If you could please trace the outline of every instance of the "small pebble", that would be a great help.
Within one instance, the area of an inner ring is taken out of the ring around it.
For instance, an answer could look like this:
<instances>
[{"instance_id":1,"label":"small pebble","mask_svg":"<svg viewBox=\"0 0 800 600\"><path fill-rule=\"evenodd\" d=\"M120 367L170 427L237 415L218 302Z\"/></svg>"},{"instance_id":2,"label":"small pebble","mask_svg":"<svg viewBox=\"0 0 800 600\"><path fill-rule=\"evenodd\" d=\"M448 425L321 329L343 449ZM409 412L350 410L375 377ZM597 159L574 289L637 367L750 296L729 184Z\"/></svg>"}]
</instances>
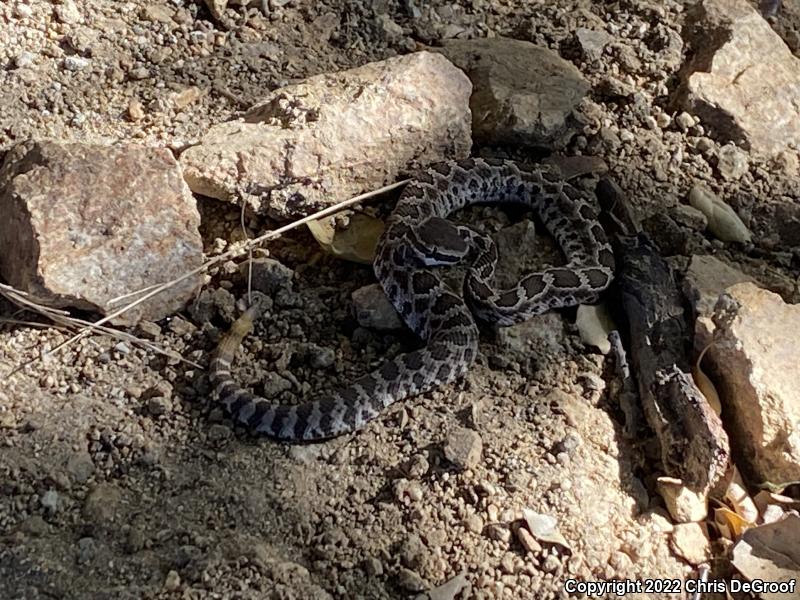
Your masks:
<instances>
[{"instance_id":1,"label":"small pebble","mask_svg":"<svg viewBox=\"0 0 800 600\"><path fill-rule=\"evenodd\" d=\"M429 469L429 464L427 459L421 454L415 454L408 462L406 466L406 471L410 479L419 479L426 475Z\"/></svg>"},{"instance_id":2,"label":"small pebble","mask_svg":"<svg viewBox=\"0 0 800 600\"><path fill-rule=\"evenodd\" d=\"M170 399L162 396L157 396L149 399L147 405L148 413L153 416L160 416L171 412L173 407Z\"/></svg>"},{"instance_id":3,"label":"small pebble","mask_svg":"<svg viewBox=\"0 0 800 600\"><path fill-rule=\"evenodd\" d=\"M33 12L31 7L25 4L18 3L15 9L16 15L20 18L28 18L32 16Z\"/></svg>"},{"instance_id":4,"label":"small pebble","mask_svg":"<svg viewBox=\"0 0 800 600\"><path fill-rule=\"evenodd\" d=\"M507 543L511 537L511 533L508 527L504 525L496 523L491 523L486 528L486 535L491 539Z\"/></svg>"},{"instance_id":5,"label":"small pebble","mask_svg":"<svg viewBox=\"0 0 800 600\"><path fill-rule=\"evenodd\" d=\"M42 507L51 513L55 513L58 509L59 501L59 497L58 493L54 490L49 490L41 495L40 502Z\"/></svg>"},{"instance_id":6,"label":"small pebble","mask_svg":"<svg viewBox=\"0 0 800 600\"><path fill-rule=\"evenodd\" d=\"M518 539L527 552L538 555L542 551L542 547L534 537L526 528L521 526L516 531Z\"/></svg>"},{"instance_id":7,"label":"small pebble","mask_svg":"<svg viewBox=\"0 0 800 600\"><path fill-rule=\"evenodd\" d=\"M79 564L84 564L89 562L96 556L97 546L95 539L91 537L83 537L77 541L78 555L77 560Z\"/></svg>"},{"instance_id":8,"label":"small pebble","mask_svg":"<svg viewBox=\"0 0 800 600\"><path fill-rule=\"evenodd\" d=\"M484 521L478 514L472 514L464 519L464 527L469 531L476 534L480 534L482 532L484 525Z\"/></svg>"},{"instance_id":9,"label":"small pebble","mask_svg":"<svg viewBox=\"0 0 800 600\"><path fill-rule=\"evenodd\" d=\"M693 116L686 112L682 112L675 117L675 122L678 127L681 131L686 132L695 125L695 120Z\"/></svg>"},{"instance_id":10,"label":"small pebble","mask_svg":"<svg viewBox=\"0 0 800 600\"><path fill-rule=\"evenodd\" d=\"M472 469L478 465L481 459L482 453L482 441L480 436L475 430L464 428L457 428L450 433L447 438L444 449L445 456L454 466L460 470Z\"/></svg>"},{"instance_id":11,"label":"small pebble","mask_svg":"<svg viewBox=\"0 0 800 600\"><path fill-rule=\"evenodd\" d=\"M36 55L30 52L24 51L17 55L14 59L14 64L16 68L26 68L31 66L35 63Z\"/></svg>"},{"instance_id":12,"label":"small pebble","mask_svg":"<svg viewBox=\"0 0 800 600\"><path fill-rule=\"evenodd\" d=\"M176 591L180 587L181 581L179 574L175 570L171 570L167 573L164 584L164 589L167 591Z\"/></svg>"},{"instance_id":13,"label":"small pebble","mask_svg":"<svg viewBox=\"0 0 800 600\"><path fill-rule=\"evenodd\" d=\"M73 72L82 70L89 66L90 62L88 59L82 57L76 56L67 56L64 60L63 64L65 69Z\"/></svg>"},{"instance_id":14,"label":"small pebble","mask_svg":"<svg viewBox=\"0 0 800 600\"><path fill-rule=\"evenodd\" d=\"M418 574L408 569L402 567L398 569L397 576L397 581L399 586L404 589L411 592L422 592L430 587L428 583Z\"/></svg>"},{"instance_id":15,"label":"small pebble","mask_svg":"<svg viewBox=\"0 0 800 600\"><path fill-rule=\"evenodd\" d=\"M365 572L368 576L373 577L382 575L384 571L382 563L378 559L373 557L370 557L365 560L363 564L363 568Z\"/></svg>"}]
</instances>

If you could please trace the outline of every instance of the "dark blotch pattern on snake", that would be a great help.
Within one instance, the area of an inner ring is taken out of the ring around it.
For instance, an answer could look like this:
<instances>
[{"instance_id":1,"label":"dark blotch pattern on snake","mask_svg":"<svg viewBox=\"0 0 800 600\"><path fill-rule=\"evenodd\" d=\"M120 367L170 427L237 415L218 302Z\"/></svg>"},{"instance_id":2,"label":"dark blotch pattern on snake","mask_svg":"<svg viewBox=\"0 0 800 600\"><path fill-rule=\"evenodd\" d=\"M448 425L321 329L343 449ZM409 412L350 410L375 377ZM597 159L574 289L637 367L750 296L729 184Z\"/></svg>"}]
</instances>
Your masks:
<instances>
[{"instance_id":1,"label":"dark blotch pattern on snake","mask_svg":"<svg viewBox=\"0 0 800 600\"><path fill-rule=\"evenodd\" d=\"M325 439L357 430L393 403L446 384L465 374L477 355L478 329L473 315L490 322L511 325L552 309L593 301L612 282L614 263L612 251L596 215L592 196L563 181L557 170L544 166L524 167L508 161L468 159L437 164L423 172L405 188L378 244L373 267L378 280L408 327L427 343L424 348L396 357L333 395L291 406L276 404L242 389L231 377L230 365L244 336L251 330L258 306L245 312L220 342L211 364L211 381L218 399L232 418L257 433L290 441ZM452 212L474 203L517 203L533 208L566 257L566 265L528 274L512 289L496 290L493 281L498 249L490 238L445 219ZM463 298L444 285L437 267L464 262L468 267Z\"/></svg>"}]
</instances>

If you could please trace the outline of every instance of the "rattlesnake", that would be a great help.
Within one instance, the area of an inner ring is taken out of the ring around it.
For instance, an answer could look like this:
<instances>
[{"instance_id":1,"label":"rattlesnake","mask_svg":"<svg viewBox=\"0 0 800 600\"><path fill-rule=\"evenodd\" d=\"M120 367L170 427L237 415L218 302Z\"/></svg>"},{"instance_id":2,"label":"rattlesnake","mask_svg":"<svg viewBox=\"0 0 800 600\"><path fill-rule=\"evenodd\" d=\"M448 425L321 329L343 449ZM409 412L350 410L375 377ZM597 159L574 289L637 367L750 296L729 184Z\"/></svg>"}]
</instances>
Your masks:
<instances>
[{"instance_id":1,"label":"rattlesnake","mask_svg":"<svg viewBox=\"0 0 800 600\"><path fill-rule=\"evenodd\" d=\"M392 403L445 384L465 374L477 355L478 329L473 314L484 320L507 326L551 309L592 301L612 282L614 257L588 194L564 181L557 170L545 166L523 167L513 162L475 158L437 164L422 172L404 189L376 249L374 272L388 297L410 329L427 342L423 348L399 356L328 397L291 406L278 405L242 389L231 377L230 365L243 338L250 331L258 310L257 304L245 312L221 340L211 364L211 383L226 412L255 432L286 440L311 440L328 438L357 430ZM492 239L445 219L451 212L475 203L521 203L533 209L566 255L567 264L526 275L514 289L494 291L493 282L497 251ZM446 287L436 267L463 262L468 265L463 298Z\"/></svg>"}]
</instances>

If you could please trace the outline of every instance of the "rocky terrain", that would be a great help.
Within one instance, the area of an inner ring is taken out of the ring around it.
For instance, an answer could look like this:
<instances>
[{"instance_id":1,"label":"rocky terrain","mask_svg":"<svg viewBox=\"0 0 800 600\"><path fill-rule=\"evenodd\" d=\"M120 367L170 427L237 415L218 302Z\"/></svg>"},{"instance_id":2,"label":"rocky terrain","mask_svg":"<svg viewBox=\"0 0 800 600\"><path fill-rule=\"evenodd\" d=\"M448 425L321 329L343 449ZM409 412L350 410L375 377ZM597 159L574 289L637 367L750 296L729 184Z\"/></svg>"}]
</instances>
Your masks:
<instances>
[{"instance_id":1,"label":"rocky terrain","mask_svg":"<svg viewBox=\"0 0 800 600\"><path fill-rule=\"evenodd\" d=\"M459 382L398 404L358 433L311 445L279 444L236 429L212 400L205 367L216 343L244 306L249 276L271 305L235 364L236 379L268 398L290 402L335 389L420 342L397 328L367 287L376 281L369 265L335 258L302 226L256 250L252 268L224 253L288 220L400 178L417 162L469 154L526 160L549 156L588 190L609 175L632 202L697 314L695 350L714 338L705 365L719 392L732 455L759 510L745 519L797 532L800 406L797 375L800 286L800 4L786 0L769 20L743 0L727 11L720 0L693 6L675 1L501 0L440 1L158 0L11 0L0 5L0 283L27 282L37 294L87 320L118 309L123 289L136 290L219 261L115 322L139 339L89 335L52 353L74 333L2 297L0 313L0 598L551 598L571 596L566 581L688 579L712 565L712 577L731 577L734 534L726 535L713 510L668 481L655 435L627 436L613 360L582 334L574 309L552 312L511 328L483 328L479 359ZM465 210L458 219L494 236L501 252L501 284L559 259L554 244L520 211L481 207ZM87 240L117 236L142 242L127 254L107 253L99 278ZM396 196L389 193L335 223L386 216ZM54 204L63 210L56 226L39 224ZM280 201L263 205L266 181ZM338 72L390 59L352 75ZM416 124L394 138L403 117ZM659 589L637 597L679 597ZM304 136L311 126L337 136ZM378 79L391 94L369 87Z\"/></svg>"}]
</instances>

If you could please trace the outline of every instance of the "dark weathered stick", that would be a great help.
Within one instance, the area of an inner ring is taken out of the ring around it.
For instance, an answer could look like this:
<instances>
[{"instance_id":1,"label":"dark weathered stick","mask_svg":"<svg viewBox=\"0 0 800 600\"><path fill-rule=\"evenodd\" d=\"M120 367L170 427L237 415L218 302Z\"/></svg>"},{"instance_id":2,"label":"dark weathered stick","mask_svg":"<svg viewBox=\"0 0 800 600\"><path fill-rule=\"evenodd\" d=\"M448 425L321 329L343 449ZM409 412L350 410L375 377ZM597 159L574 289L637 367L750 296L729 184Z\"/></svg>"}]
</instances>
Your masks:
<instances>
[{"instance_id":1,"label":"dark weathered stick","mask_svg":"<svg viewBox=\"0 0 800 600\"><path fill-rule=\"evenodd\" d=\"M633 440L644 427L642 412L638 400L635 381L632 377L625 350L618 330L614 330L609 333L608 337L615 360L615 367L622 386L619 395L619 405L625 416L624 435Z\"/></svg>"},{"instance_id":2,"label":"dark weathered stick","mask_svg":"<svg viewBox=\"0 0 800 600\"><path fill-rule=\"evenodd\" d=\"M671 269L647 235L638 232L635 215L617 186L609 182L597 188L604 208L611 207L624 216L606 220L607 228L611 230L617 262L616 284L629 327L630 360L637 382L644 415L660 442L662 460L667 474L679 478L688 486L699 491L709 491L725 472L729 457L728 439L721 422L693 382L688 357L692 330L684 298L675 281Z\"/></svg>"}]
</instances>

